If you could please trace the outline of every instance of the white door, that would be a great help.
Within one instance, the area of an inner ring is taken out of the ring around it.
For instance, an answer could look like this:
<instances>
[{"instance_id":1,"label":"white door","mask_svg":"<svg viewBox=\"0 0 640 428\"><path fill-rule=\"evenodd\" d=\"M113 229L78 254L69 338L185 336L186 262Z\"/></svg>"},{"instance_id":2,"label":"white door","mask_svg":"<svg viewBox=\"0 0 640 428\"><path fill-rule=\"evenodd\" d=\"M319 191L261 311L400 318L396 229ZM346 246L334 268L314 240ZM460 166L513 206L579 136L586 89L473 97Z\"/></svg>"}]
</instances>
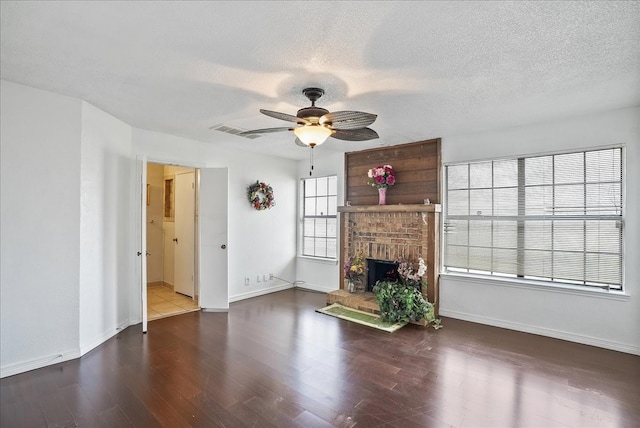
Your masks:
<instances>
[{"instance_id":1,"label":"white door","mask_svg":"<svg viewBox=\"0 0 640 428\"><path fill-rule=\"evenodd\" d=\"M136 263L140 283L141 297L142 332L146 334L148 321L147 310L147 266L146 259L147 253L146 232L146 228L147 174L147 162L145 156L138 156L136 161L137 165L137 182L138 186L137 193L138 198L137 209L139 215L138 220L137 252L136 254L138 263Z\"/></svg>"},{"instance_id":2,"label":"white door","mask_svg":"<svg viewBox=\"0 0 640 428\"><path fill-rule=\"evenodd\" d=\"M220 311L225 311L229 309L228 292L228 257L227 250L228 204L228 168L204 168L200 170L199 193L199 225L200 259L198 264L200 271L199 280L200 284L199 305L203 310Z\"/></svg>"},{"instance_id":3,"label":"white door","mask_svg":"<svg viewBox=\"0 0 640 428\"><path fill-rule=\"evenodd\" d=\"M175 209L174 238L173 240L175 252L174 265L174 291L186 295L190 297L194 297L195 251L195 172L176 174L175 185Z\"/></svg>"}]
</instances>

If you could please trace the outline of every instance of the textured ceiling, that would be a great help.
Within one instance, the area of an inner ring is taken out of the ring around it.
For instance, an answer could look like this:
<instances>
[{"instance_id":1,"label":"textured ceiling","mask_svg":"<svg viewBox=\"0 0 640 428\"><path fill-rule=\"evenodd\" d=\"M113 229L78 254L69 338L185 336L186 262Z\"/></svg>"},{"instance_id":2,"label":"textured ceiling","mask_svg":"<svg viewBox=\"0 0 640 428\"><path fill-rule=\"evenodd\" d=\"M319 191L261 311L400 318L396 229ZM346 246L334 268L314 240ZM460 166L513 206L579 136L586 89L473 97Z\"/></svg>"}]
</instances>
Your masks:
<instances>
[{"instance_id":1,"label":"textured ceiling","mask_svg":"<svg viewBox=\"0 0 640 428\"><path fill-rule=\"evenodd\" d=\"M80 1L0 2L0 72L3 79L81 98L136 127L187 137L219 145L304 160L309 152L295 145L291 132L276 133L251 140L208 129L219 124L245 129L287 126L285 122L259 114L261 108L293 114L310 103L300 92L309 85L324 88L326 93L316 104L330 110L358 110L379 114L373 126L381 138L370 142L345 142L332 139L315 150L348 151L526 124L597 111L640 105L640 2L411 2L389 1L323 2L161 1L115 2Z\"/></svg>"}]
</instances>

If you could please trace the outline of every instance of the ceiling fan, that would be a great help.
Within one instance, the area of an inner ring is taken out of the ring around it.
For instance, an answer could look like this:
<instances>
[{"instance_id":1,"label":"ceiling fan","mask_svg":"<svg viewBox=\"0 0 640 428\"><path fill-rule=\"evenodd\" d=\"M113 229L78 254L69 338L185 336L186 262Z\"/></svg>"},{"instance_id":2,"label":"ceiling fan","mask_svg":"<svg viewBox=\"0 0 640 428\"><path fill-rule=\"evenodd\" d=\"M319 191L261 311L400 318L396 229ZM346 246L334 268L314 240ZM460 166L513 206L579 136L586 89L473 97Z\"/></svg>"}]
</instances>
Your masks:
<instances>
[{"instance_id":1,"label":"ceiling fan","mask_svg":"<svg viewBox=\"0 0 640 428\"><path fill-rule=\"evenodd\" d=\"M325 142L330 137L341 140L352 141L364 141L374 139L379 137L375 131L367 127L376 120L377 115L369 113L356 111L343 111L331 112L314 104L324 93L324 89L311 87L303 89L302 93L311 101L311 106L299 109L296 116L260 108L260 112L268 116L297 124L297 127L284 127L257 129L245 131L239 134L244 136L285 131L293 131L296 136L295 143L300 146L313 148Z\"/></svg>"}]
</instances>

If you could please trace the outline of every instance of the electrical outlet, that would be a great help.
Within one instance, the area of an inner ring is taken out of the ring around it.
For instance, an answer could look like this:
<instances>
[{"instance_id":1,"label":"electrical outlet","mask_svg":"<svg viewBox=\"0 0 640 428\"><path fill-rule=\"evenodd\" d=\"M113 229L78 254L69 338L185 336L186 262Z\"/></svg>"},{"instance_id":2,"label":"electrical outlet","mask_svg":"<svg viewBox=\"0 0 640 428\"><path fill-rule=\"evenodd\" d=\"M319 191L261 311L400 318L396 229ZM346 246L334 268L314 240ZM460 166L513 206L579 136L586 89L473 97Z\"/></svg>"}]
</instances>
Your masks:
<instances>
[{"instance_id":1,"label":"electrical outlet","mask_svg":"<svg viewBox=\"0 0 640 428\"><path fill-rule=\"evenodd\" d=\"M245 286L250 285L250 279L249 277L245 277L245 281L244 279Z\"/></svg>"},{"instance_id":2,"label":"electrical outlet","mask_svg":"<svg viewBox=\"0 0 640 428\"><path fill-rule=\"evenodd\" d=\"M257 282L261 282L261 276L259 275L257 275Z\"/></svg>"},{"instance_id":3,"label":"electrical outlet","mask_svg":"<svg viewBox=\"0 0 640 428\"><path fill-rule=\"evenodd\" d=\"M267 274L263 274L263 281L266 282L268 281L268 277Z\"/></svg>"},{"instance_id":4,"label":"electrical outlet","mask_svg":"<svg viewBox=\"0 0 640 428\"><path fill-rule=\"evenodd\" d=\"M269 280L273 280L274 276L273 277L273 273L269 273Z\"/></svg>"}]
</instances>

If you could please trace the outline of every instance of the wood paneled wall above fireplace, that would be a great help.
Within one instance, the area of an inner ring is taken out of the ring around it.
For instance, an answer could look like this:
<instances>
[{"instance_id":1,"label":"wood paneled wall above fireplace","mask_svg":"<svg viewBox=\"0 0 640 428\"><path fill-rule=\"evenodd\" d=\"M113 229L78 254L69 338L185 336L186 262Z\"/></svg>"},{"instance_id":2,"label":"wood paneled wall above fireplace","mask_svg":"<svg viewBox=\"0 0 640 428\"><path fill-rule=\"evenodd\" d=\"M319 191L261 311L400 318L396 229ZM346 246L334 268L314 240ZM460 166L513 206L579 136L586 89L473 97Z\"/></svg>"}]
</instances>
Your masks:
<instances>
[{"instance_id":1,"label":"wood paneled wall above fireplace","mask_svg":"<svg viewBox=\"0 0 640 428\"><path fill-rule=\"evenodd\" d=\"M424 200L428 199L435 204L439 204L441 200L440 189L441 139L433 139L413 143L345 153L345 201L349 201L352 206L365 205L373 205L378 203L378 193L375 187L368 184L367 171L378 165L389 164L393 167L396 177L396 184L387 189L387 205L404 204L423 204Z\"/></svg>"}]
</instances>

